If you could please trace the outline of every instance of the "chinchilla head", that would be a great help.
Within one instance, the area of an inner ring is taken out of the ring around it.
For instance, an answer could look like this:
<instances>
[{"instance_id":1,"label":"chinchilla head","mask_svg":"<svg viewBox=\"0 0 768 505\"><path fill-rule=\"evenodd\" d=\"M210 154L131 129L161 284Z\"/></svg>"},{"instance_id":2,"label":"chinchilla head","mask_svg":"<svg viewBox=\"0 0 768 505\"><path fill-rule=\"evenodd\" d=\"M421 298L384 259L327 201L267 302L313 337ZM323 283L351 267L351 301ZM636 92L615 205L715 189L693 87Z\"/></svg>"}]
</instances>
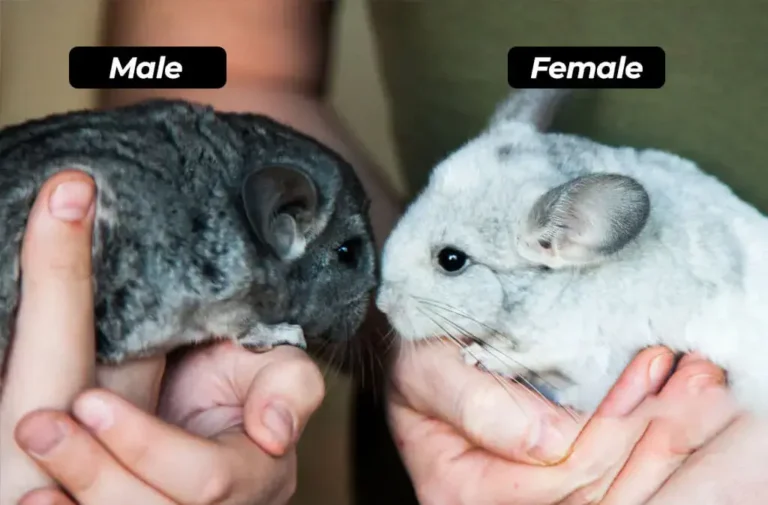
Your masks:
<instances>
[{"instance_id":1,"label":"chinchilla head","mask_svg":"<svg viewBox=\"0 0 768 505\"><path fill-rule=\"evenodd\" d=\"M377 286L378 264L368 215L369 201L352 167L338 155L314 140L273 123L270 129L270 140L254 150L251 166L243 181L242 198L245 214L256 239L265 249L286 281L288 303L284 313L277 318L284 322L301 325L308 341L343 341L353 336L362 323L369 307L372 290Z\"/></svg>"},{"instance_id":2,"label":"chinchilla head","mask_svg":"<svg viewBox=\"0 0 768 505\"><path fill-rule=\"evenodd\" d=\"M558 90L525 90L516 92L496 109L486 130L436 165L425 189L409 207L389 237L383 251L381 281L376 303L402 337L410 340L458 334L482 337L495 329L508 328L511 320L522 320L538 294L559 289L576 274L598 266L631 243L645 227L651 203L645 189L636 180L611 170L610 166L591 166L593 159L609 159L598 154L603 147L586 139L545 132L558 104L568 92Z\"/></svg>"}]
</instances>

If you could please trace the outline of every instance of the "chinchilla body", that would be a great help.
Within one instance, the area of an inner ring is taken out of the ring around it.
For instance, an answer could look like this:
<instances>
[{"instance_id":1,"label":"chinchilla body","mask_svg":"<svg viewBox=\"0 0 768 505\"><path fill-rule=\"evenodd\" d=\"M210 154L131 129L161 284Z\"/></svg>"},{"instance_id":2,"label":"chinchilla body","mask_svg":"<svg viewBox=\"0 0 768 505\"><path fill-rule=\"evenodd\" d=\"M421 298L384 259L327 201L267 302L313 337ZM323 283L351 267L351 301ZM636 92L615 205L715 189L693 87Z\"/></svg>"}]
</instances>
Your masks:
<instances>
[{"instance_id":1,"label":"chinchilla body","mask_svg":"<svg viewBox=\"0 0 768 505\"><path fill-rule=\"evenodd\" d=\"M404 340L417 340L443 335L470 336L476 343L464 350L466 360L508 377L522 377L537 386L548 386L555 401L592 413L638 351L658 343L679 352L698 351L726 370L730 387L744 408L768 414L768 309L768 219L713 176L707 174L692 161L661 150L607 146L579 136L544 131L565 91L522 89L499 106L485 130L437 164L425 189L407 210L387 240L382 257L382 276L377 303Z\"/></svg>"},{"instance_id":2,"label":"chinchilla body","mask_svg":"<svg viewBox=\"0 0 768 505\"><path fill-rule=\"evenodd\" d=\"M98 358L112 363L168 351L178 346L216 338L235 338L246 344L266 347L283 343L306 345L302 337L347 339L360 325L376 280L374 252L367 216L367 198L351 166L320 143L264 116L219 112L201 105L172 100L155 100L111 110L70 112L23 123L0 131L0 286L0 363L10 338L14 311L19 301L19 253L27 216L42 183L63 169L79 169L93 176L97 190L92 255Z\"/></svg>"}]
</instances>

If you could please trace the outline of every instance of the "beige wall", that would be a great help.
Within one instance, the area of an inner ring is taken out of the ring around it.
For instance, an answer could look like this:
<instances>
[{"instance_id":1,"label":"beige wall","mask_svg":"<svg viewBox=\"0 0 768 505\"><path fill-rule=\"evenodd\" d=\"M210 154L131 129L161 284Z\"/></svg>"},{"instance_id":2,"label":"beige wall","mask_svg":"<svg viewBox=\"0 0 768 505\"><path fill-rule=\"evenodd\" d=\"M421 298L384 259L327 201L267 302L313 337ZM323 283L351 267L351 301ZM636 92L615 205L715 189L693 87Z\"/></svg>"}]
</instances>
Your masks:
<instances>
[{"instance_id":1,"label":"beige wall","mask_svg":"<svg viewBox=\"0 0 768 505\"><path fill-rule=\"evenodd\" d=\"M55 112L91 106L95 100L95 92L71 89L68 82L68 51L73 46L99 44L103 7L102 0L0 0L0 126ZM391 146L384 97L374 61L371 35L367 24L365 0L351 0L343 3L337 34L337 49L332 78L334 85L332 101L376 161L383 166L399 190L403 187L401 179L396 176L396 163ZM349 383L342 378L335 378L332 373L328 378L328 396L323 406L308 427L299 449L299 487L292 505L344 505L348 503L348 483L347 450Z\"/></svg>"}]
</instances>

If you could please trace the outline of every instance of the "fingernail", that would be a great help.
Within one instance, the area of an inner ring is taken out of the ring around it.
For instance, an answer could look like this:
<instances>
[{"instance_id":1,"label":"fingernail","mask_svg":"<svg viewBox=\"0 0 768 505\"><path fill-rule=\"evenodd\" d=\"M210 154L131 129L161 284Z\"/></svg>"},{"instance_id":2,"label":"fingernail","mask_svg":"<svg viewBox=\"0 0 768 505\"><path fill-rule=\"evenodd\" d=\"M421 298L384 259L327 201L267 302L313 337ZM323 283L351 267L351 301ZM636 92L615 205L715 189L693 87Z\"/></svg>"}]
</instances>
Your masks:
<instances>
[{"instance_id":1,"label":"fingernail","mask_svg":"<svg viewBox=\"0 0 768 505\"><path fill-rule=\"evenodd\" d=\"M691 377L688 381L688 390L694 393L699 393L705 390L718 385L723 382L716 377L710 374L701 374Z\"/></svg>"},{"instance_id":2,"label":"fingernail","mask_svg":"<svg viewBox=\"0 0 768 505\"><path fill-rule=\"evenodd\" d=\"M46 416L36 416L26 421L19 429L17 436L19 445L27 451L39 457L43 457L55 448L63 439L67 433L67 427L61 423Z\"/></svg>"},{"instance_id":3,"label":"fingernail","mask_svg":"<svg viewBox=\"0 0 768 505\"><path fill-rule=\"evenodd\" d=\"M49 201L49 208L52 215L58 219L65 221L78 221L85 218L91 206L94 195L94 186L83 181L68 181L60 184L53 192Z\"/></svg>"},{"instance_id":4,"label":"fingernail","mask_svg":"<svg viewBox=\"0 0 768 505\"><path fill-rule=\"evenodd\" d=\"M59 491L54 488L40 488L25 495L20 503L27 505L59 505L62 503L59 497Z\"/></svg>"},{"instance_id":5,"label":"fingernail","mask_svg":"<svg viewBox=\"0 0 768 505\"><path fill-rule=\"evenodd\" d=\"M531 449L527 452L530 457L542 463L549 464L555 463L563 459L567 455L570 445L562 432L550 423L544 421L541 425L538 433L532 433L532 439L529 441Z\"/></svg>"},{"instance_id":6,"label":"fingernail","mask_svg":"<svg viewBox=\"0 0 768 505\"><path fill-rule=\"evenodd\" d=\"M264 425L272 434L276 441L286 447L290 445L293 441L295 423L294 418L286 407L282 404L278 402L274 402L267 407L262 417L262 421Z\"/></svg>"},{"instance_id":7,"label":"fingernail","mask_svg":"<svg viewBox=\"0 0 768 505\"><path fill-rule=\"evenodd\" d=\"M655 384L663 380L668 375L670 366L671 366L672 357L668 352L664 352L652 360L649 370L649 377L651 382Z\"/></svg>"},{"instance_id":8,"label":"fingernail","mask_svg":"<svg viewBox=\"0 0 768 505\"><path fill-rule=\"evenodd\" d=\"M112 409L106 402L99 398L94 396L86 396L79 399L73 406L73 412L76 418L94 432L100 432L112 426L114 419Z\"/></svg>"}]
</instances>

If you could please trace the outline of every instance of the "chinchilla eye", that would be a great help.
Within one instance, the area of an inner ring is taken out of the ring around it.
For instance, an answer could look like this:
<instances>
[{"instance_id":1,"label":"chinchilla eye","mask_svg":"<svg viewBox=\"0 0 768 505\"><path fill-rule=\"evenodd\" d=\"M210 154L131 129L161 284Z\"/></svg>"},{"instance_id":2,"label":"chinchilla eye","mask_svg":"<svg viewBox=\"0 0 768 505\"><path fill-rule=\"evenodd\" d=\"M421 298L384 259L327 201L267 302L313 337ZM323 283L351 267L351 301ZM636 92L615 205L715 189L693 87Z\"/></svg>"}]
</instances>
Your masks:
<instances>
[{"instance_id":1,"label":"chinchilla eye","mask_svg":"<svg viewBox=\"0 0 768 505\"><path fill-rule=\"evenodd\" d=\"M362 242L359 238L353 238L342 243L336 250L336 252L339 262L345 265L352 267L356 266Z\"/></svg>"},{"instance_id":2,"label":"chinchilla eye","mask_svg":"<svg viewBox=\"0 0 768 505\"><path fill-rule=\"evenodd\" d=\"M468 263L468 256L463 252L457 249L449 247L441 249L437 256L437 261L441 268L450 273L455 273L463 269Z\"/></svg>"}]
</instances>

